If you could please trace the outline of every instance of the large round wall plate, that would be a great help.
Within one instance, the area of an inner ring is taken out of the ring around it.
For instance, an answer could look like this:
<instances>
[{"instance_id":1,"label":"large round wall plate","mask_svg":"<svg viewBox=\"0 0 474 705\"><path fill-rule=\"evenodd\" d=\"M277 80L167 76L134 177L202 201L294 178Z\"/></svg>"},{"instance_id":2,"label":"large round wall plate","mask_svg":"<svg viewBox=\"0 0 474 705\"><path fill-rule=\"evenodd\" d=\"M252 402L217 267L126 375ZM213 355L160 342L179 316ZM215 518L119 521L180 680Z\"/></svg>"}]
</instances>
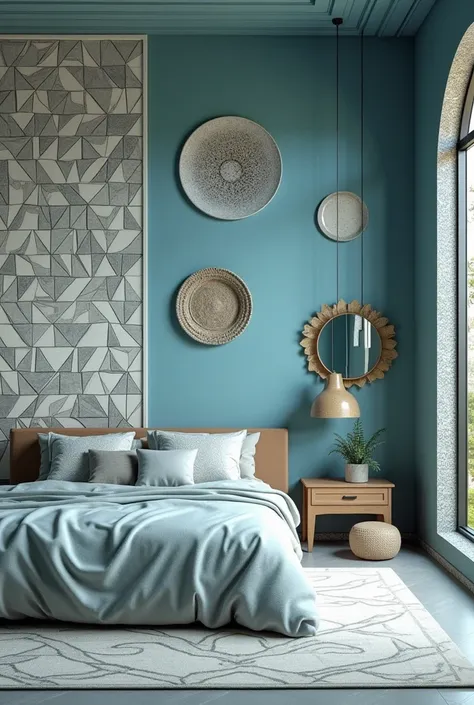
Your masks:
<instances>
[{"instance_id":1,"label":"large round wall plate","mask_svg":"<svg viewBox=\"0 0 474 705\"><path fill-rule=\"evenodd\" d=\"M176 308L179 322L187 334L195 340L204 344L217 345L228 343L242 333L249 323L252 312L252 299L249 289L241 278L228 270L216 268L208 268L199 271L190 276L182 285L178 293Z\"/></svg>"},{"instance_id":2,"label":"large round wall plate","mask_svg":"<svg viewBox=\"0 0 474 705\"><path fill-rule=\"evenodd\" d=\"M362 201L356 194L346 191L340 191L339 194L335 192L326 197L319 206L317 215L318 225L321 231L329 238L341 242L351 241L357 237L367 228L369 216L365 202L362 209Z\"/></svg>"},{"instance_id":3,"label":"large round wall plate","mask_svg":"<svg viewBox=\"0 0 474 705\"><path fill-rule=\"evenodd\" d=\"M179 165L180 179L184 190L189 199L198 209L212 217L225 220L241 219L255 214L264 208L271 201L278 189L282 173L282 162L279 150L271 135L262 127L253 121L239 117L229 116L210 120L195 130L187 140L182 150Z\"/></svg>"}]
</instances>

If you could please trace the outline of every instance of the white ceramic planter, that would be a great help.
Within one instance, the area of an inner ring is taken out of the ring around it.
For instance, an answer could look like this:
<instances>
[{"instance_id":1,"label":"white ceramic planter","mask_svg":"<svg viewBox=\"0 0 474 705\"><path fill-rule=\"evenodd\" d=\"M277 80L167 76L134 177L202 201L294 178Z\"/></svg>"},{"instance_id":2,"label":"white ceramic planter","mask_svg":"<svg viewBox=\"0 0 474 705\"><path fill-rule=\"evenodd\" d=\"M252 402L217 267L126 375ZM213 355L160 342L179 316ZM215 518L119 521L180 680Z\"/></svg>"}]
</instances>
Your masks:
<instances>
[{"instance_id":1,"label":"white ceramic planter","mask_svg":"<svg viewBox=\"0 0 474 705\"><path fill-rule=\"evenodd\" d=\"M345 469L345 481L352 483L364 483L368 481L368 464L346 464Z\"/></svg>"}]
</instances>

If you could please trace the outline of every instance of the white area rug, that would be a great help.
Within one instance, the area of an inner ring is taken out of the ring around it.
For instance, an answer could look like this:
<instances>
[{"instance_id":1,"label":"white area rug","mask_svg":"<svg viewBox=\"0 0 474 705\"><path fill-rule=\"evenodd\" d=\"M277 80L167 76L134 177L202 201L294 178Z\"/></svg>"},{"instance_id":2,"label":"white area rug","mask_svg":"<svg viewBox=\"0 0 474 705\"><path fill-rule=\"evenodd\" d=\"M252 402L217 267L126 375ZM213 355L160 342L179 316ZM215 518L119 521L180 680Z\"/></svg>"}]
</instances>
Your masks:
<instances>
[{"instance_id":1,"label":"white area rug","mask_svg":"<svg viewBox=\"0 0 474 705\"><path fill-rule=\"evenodd\" d=\"M198 627L156 629L111 627L86 627L60 623L53 625L2 625L0 632L0 688L61 689L76 688L155 688L248 688L411 687L474 687L474 668L396 574L390 568L321 568L307 570L318 597L322 621L318 636L310 638L293 639L269 633L253 633L238 629L210 630Z\"/></svg>"}]
</instances>

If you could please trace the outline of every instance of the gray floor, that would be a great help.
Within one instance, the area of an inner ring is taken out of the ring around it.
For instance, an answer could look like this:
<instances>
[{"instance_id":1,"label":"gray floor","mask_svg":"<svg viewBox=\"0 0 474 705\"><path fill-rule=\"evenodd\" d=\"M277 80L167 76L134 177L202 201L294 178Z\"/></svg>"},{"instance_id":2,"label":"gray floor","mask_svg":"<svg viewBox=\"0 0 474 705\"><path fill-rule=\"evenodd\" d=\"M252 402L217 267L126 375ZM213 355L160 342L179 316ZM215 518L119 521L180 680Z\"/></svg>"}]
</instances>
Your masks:
<instances>
[{"instance_id":1,"label":"gray floor","mask_svg":"<svg viewBox=\"0 0 474 705\"><path fill-rule=\"evenodd\" d=\"M447 705L474 705L474 690L386 690L367 689L363 690L325 690L205 691L0 691L0 705L35 705L42 703L53 705L203 705L210 703L217 705L346 705ZM474 597L456 582L425 554L413 548L404 548L399 555L387 565L394 569L470 660L474 663ZM319 566L372 565L354 558L345 544L333 543L323 544L317 543L312 555L305 554L303 566Z\"/></svg>"}]
</instances>

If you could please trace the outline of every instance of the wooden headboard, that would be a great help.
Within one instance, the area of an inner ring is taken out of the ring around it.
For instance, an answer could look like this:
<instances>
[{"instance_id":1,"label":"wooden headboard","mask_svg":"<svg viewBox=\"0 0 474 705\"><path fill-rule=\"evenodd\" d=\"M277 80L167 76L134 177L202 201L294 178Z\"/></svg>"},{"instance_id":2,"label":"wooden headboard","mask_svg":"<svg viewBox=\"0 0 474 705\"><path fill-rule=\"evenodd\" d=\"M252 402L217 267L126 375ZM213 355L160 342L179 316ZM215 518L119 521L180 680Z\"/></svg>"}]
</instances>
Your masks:
<instances>
[{"instance_id":1,"label":"wooden headboard","mask_svg":"<svg viewBox=\"0 0 474 705\"><path fill-rule=\"evenodd\" d=\"M15 484L36 480L39 474L40 460L40 452L37 434L42 433L53 432L71 436L88 435L100 435L108 433L135 431L137 439L146 436L146 428L49 428L29 428L27 429L12 429L10 433L10 483ZM288 492L288 434L287 429L248 429L249 433L259 431L261 435L256 451L256 476L276 489ZM236 431L241 429L162 429L186 432L195 432L222 433Z\"/></svg>"}]
</instances>

